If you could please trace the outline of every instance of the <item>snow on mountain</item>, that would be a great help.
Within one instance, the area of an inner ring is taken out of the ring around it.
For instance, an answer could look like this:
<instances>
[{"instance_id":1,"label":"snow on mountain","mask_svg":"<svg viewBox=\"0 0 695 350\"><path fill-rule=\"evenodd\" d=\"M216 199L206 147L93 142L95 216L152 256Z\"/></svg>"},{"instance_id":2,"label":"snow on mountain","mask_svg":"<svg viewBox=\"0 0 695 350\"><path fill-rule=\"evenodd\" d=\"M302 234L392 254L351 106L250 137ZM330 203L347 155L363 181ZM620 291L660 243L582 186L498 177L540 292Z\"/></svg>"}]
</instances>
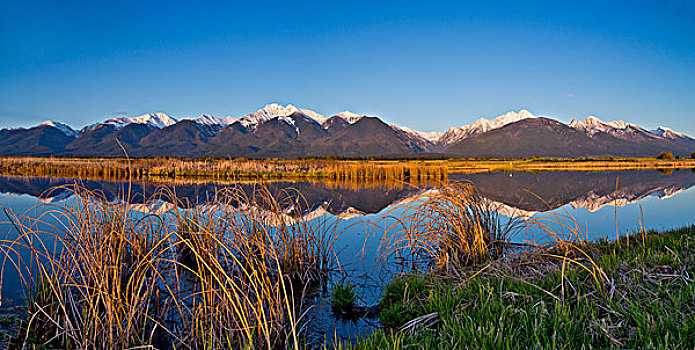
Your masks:
<instances>
[{"instance_id":1,"label":"snow on mountain","mask_svg":"<svg viewBox=\"0 0 695 350\"><path fill-rule=\"evenodd\" d=\"M609 134L617 138L632 141L647 141L657 139L661 137L665 138L676 137L675 135L668 132L661 133L657 131L648 131L634 124L627 123L623 121L604 122L594 116L589 116L583 121L572 120L568 125L573 128L579 130L584 131L588 136L593 137L598 133L601 132Z\"/></svg>"},{"instance_id":2,"label":"snow on mountain","mask_svg":"<svg viewBox=\"0 0 695 350\"><path fill-rule=\"evenodd\" d=\"M688 136L682 133L677 132L669 128L661 126L660 125L657 129L649 131L651 132L651 133L659 136L665 138L671 139L684 138L688 138Z\"/></svg>"},{"instance_id":3,"label":"snow on mountain","mask_svg":"<svg viewBox=\"0 0 695 350\"><path fill-rule=\"evenodd\" d=\"M424 139L432 143L437 143L444 133L435 131L433 132L426 132L414 130L406 127L401 127L394 125L391 126L401 130L405 132L410 135Z\"/></svg>"},{"instance_id":4,"label":"snow on mountain","mask_svg":"<svg viewBox=\"0 0 695 350\"><path fill-rule=\"evenodd\" d=\"M199 124L211 126L218 125L223 127L233 123L239 119L232 117L220 118L204 114L192 120Z\"/></svg>"},{"instance_id":5,"label":"snow on mountain","mask_svg":"<svg viewBox=\"0 0 695 350\"><path fill-rule=\"evenodd\" d=\"M82 130L84 131L91 130L100 125L112 125L119 129L130 124L147 124L159 129L176 124L177 120L164 113L157 113L147 114L135 117L117 117L109 119L101 123L96 123L85 126Z\"/></svg>"},{"instance_id":6,"label":"snow on mountain","mask_svg":"<svg viewBox=\"0 0 695 350\"><path fill-rule=\"evenodd\" d=\"M353 124L363 118L364 116L349 111L345 111L337 114L335 115L341 118L350 124Z\"/></svg>"},{"instance_id":7,"label":"snow on mountain","mask_svg":"<svg viewBox=\"0 0 695 350\"><path fill-rule=\"evenodd\" d=\"M470 137L476 134L487 132L521 120L536 117L524 108L518 112L511 111L492 120L481 118L472 124L458 127L454 127L446 131L438 141L444 145L449 145Z\"/></svg>"},{"instance_id":8,"label":"snow on mountain","mask_svg":"<svg viewBox=\"0 0 695 350\"><path fill-rule=\"evenodd\" d=\"M148 124L160 129L174 124L178 121L164 113L153 113L130 118L126 117L122 117L110 119L107 123L111 122L115 124L119 124L124 126L131 123L140 124Z\"/></svg>"},{"instance_id":9,"label":"snow on mountain","mask_svg":"<svg viewBox=\"0 0 695 350\"><path fill-rule=\"evenodd\" d=\"M620 207L637 202L648 196L652 196L661 199L667 199L688 189L675 186L670 187L660 188L651 190L645 193L640 192L636 193L618 191L618 196L616 200L615 194L603 195L598 195L592 191L585 196L574 200L568 203L573 209L584 208L591 212L595 212L605 207L615 206L616 205Z\"/></svg>"},{"instance_id":10,"label":"snow on mountain","mask_svg":"<svg viewBox=\"0 0 695 350\"><path fill-rule=\"evenodd\" d=\"M585 131L589 136L594 136L596 133L601 132L611 133L617 130L625 130L631 127L636 127L636 125L630 124L623 121L603 122L598 118L594 116L588 116L584 121L572 120L568 125L572 128Z\"/></svg>"},{"instance_id":11,"label":"snow on mountain","mask_svg":"<svg viewBox=\"0 0 695 350\"><path fill-rule=\"evenodd\" d=\"M276 103L265 105L263 108L252 114L247 115L239 119L238 122L246 128L249 129L255 129L258 125L275 118L280 117L287 117L297 112L305 116L319 124L322 124L328 118L311 110L301 109L290 104L283 106ZM286 122L288 118L283 118Z\"/></svg>"},{"instance_id":12,"label":"snow on mountain","mask_svg":"<svg viewBox=\"0 0 695 350\"><path fill-rule=\"evenodd\" d=\"M46 121L42 123L41 122L40 126L50 126L55 128L62 132L68 136L72 137L76 137L78 136L78 132L70 127L70 126L64 123L57 122L51 121Z\"/></svg>"}]
</instances>

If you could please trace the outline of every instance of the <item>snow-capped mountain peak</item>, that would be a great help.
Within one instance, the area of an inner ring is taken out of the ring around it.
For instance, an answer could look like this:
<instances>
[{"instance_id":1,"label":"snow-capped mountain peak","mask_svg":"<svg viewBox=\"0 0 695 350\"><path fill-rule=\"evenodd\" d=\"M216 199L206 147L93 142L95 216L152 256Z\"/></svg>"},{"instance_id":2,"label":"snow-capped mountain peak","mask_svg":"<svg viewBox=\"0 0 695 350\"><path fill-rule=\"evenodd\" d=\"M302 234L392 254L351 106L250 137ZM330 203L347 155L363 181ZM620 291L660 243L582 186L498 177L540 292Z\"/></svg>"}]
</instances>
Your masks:
<instances>
[{"instance_id":1,"label":"snow-capped mountain peak","mask_svg":"<svg viewBox=\"0 0 695 350\"><path fill-rule=\"evenodd\" d=\"M337 114L335 115L341 118L350 124L353 124L363 118L364 116L349 111L345 111Z\"/></svg>"},{"instance_id":2,"label":"snow-capped mountain peak","mask_svg":"<svg viewBox=\"0 0 695 350\"><path fill-rule=\"evenodd\" d=\"M637 127L633 125L622 121L603 122L599 117L592 116L588 116L584 121L572 120L569 124L569 126L575 129L585 131L589 136L593 136L600 132L613 133L626 130L631 127Z\"/></svg>"},{"instance_id":3,"label":"snow-capped mountain peak","mask_svg":"<svg viewBox=\"0 0 695 350\"><path fill-rule=\"evenodd\" d=\"M422 138L432 143L436 143L439 141L443 134L442 132L432 131L434 132L426 132L414 130L406 127L400 127L393 125L392 126L397 128L411 135Z\"/></svg>"},{"instance_id":4,"label":"snow-capped mountain peak","mask_svg":"<svg viewBox=\"0 0 695 350\"><path fill-rule=\"evenodd\" d=\"M64 123L56 122L48 120L40 124L40 126L50 126L57 129L62 132L68 136L72 137L76 137L79 133L73 129L68 125Z\"/></svg>"},{"instance_id":5,"label":"snow-capped mountain peak","mask_svg":"<svg viewBox=\"0 0 695 350\"><path fill-rule=\"evenodd\" d=\"M313 120L318 124L322 124L327 118L324 116L311 110L301 109L289 104L286 107L276 103L272 103L265 106L261 109L252 114L247 115L239 119L239 122L248 129L255 129L256 126L274 118L281 117L287 117L297 112Z\"/></svg>"},{"instance_id":6,"label":"snow-capped mountain peak","mask_svg":"<svg viewBox=\"0 0 695 350\"><path fill-rule=\"evenodd\" d=\"M666 138L673 139L682 138L686 138L688 137L684 134L679 132L677 132L667 127L661 126L660 125L657 129L649 131L652 133L661 137Z\"/></svg>"},{"instance_id":7,"label":"snow-capped mountain peak","mask_svg":"<svg viewBox=\"0 0 695 350\"><path fill-rule=\"evenodd\" d=\"M163 128L174 124L178 121L164 113L155 113L151 114L142 115L137 117L129 118L130 123L145 124L149 124L158 128Z\"/></svg>"},{"instance_id":8,"label":"snow-capped mountain peak","mask_svg":"<svg viewBox=\"0 0 695 350\"><path fill-rule=\"evenodd\" d=\"M522 109L518 112L511 111L488 122L493 129L525 119L536 117L526 109ZM488 121L483 118L482 117L480 121Z\"/></svg>"},{"instance_id":9,"label":"snow-capped mountain peak","mask_svg":"<svg viewBox=\"0 0 695 350\"><path fill-rule=\"evenodd\" d=\"M93 129L99 125L112 125L119 129L130 124L147 124L159 129L176 124L177 120L164 113L157 113L147 114L135 117L119 117L111 118L102 123L91 124L87 126L82 130L89 130Z\"/></svg>"},{"instance_id":10,"label":"snow-capped mountain peak","mask_svg":"<svg viewBox=\"0 0 695 350\"><path fill-rule=\"evenodd\" d=\"M532 113L525 109L522 109L518 112L511 111L505 114L490 120L484 118L480 118L472 124L458 127L454 127L446 131L441 137L439 141L445 145L452 144L476 134L483 133L500 128L506 125L530 118L536 118Z\"/></svg>"},{"instance_id":11,"label":"snow-capped mountain peak","mask_svg":"<svg viewBox=\"0 0 695 350\"><path fill-rule=\"evenodd\" d=\"M220 118L204 114L192 120L199 124L211 126L218 125L223 127L233 123L239 119L232 117Z\"/></svg>"}]
</instances>

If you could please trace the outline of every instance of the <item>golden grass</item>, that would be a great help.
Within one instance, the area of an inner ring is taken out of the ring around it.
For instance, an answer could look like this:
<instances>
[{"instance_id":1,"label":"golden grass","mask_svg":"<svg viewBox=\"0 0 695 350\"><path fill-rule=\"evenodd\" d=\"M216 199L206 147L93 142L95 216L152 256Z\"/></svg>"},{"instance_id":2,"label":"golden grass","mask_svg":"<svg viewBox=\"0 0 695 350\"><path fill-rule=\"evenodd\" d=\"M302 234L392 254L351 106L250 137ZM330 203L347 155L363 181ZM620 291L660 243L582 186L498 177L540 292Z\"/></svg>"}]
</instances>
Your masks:
<instances>
[{"instance_id":1,"label":"golden grass","mask_svg":"<svg viewBox=\"0 0 695 350\"><path fill-rule=\"evenodd\" d=\"M510 261L517 254L535 256L548 260L559 260L562 265L562 276L569 266L575 266L590 273L598 292L605 293L610 282L601 268L585 250L589 240L587 231L568 213L551 211L541 216L523 219L501 217L498 211L501 206L482 197L469 182L453 182L442 185L411 200L403 214L385 213L375 224L373 235L381 235L378 247L382 261L410 262L412 272L420 272L424 266L430 273L445 274L460 279L469 266L482 264L482 270L465 279L473 278L482 273L496 262ZM538 232L538 236L519 244L510 244L511 238L524 230L528 232ZM564 295L564 283L561 290ZM543 291L553 296L551 292Z\"/></svg>"},{"instance_id":2,"label":"golden grass","mask_svg":"<svg viewBox=\"0 0 695 350\"><path fill-rule=\"evenodd\" d=\"M28 298L24 343L55 348L127 348L144 346L186 348L299 348L298 336L303 320L302 296L306 287L325 277L336 261L331 247L339 234L335 225L326 221L301 222L296 214L287 213L287 205L291 204L296 208L305 204L297 193L281 197L292 203L277 202L279 196L260 185L250 196L235 188L218 193L215 206L138 215L125 203L107 203L98 194L79 187L71 187L78 199L73 206L65 207L42 206L39 217L7 213L18 234L18 239L1 241L9 262L21 270ZM20 258L20 250L29 250L29 259Z\"/></svg>"},{"instance_id":3,"label":"golden grass","mask_svg":"<svg viewBox=\"0 0 695 350\"><path fill-rule=\"evenodd\" d=\"M508 240L517 228L519 221L514 219L507 222L500 220L497 205L479 195L471 183L461 183L454 182L441 185L414 198L404 205L405 211L399 215L388 212L375 224L389 227L384 229L379 246L382 258L387 260L392 257L411 262L415 266L423 264L437 270L454 269L500 256L505 251Z\"/></svg>"},{"instance_id":4,"label":"golden grass","mask_svg":"<svg viewBox=\"0 0 695 350\"><path fill-rule=\"evenodd\" d=\"M166 158L130 159L108 158L0 157L0 174L44 176L78 177L100 179L195 179L238 180L251 179L268 181L277 180L313 180L364 183L372 182L411 183L446 181L451 173L473 173L511 171L541 172L546 171L602 171L656 169L666 173L683 168L695 168L695 159L624 158L548 159L481 160L477 159L418 160L346 160L324 159L188 159Z\"/></svg>"},{"instance_id":5,"label":"golden grass","mask_svg":"<svg viewBox=\"0 0 695 350\"><path fill-rule=\"evenodd\" d=\"M313 159L297 160L286 160L272 159L264 160L230 159L194 160L159 158L141 159L77 158L4 157L0 157L0 174L21 175L73 177L108 179L148 178L153 179L177 179L192 178L226 180L253 179L260 180L289 179L294 180L317 179L332 181L357 183L380 182L407 182L442 181L447 179L447 168L436 161L348 161Z\"/></svg>"},{"instance_id":6,"label":"golden grass","mask_svg":"<svg viewBox=\"0 0 695 350\"><path fill-rule=\"evenodd\" d=\"M695 168L695 159L665 160L653 158L608 158L596 159L592 158L580 159L535 159L494 160L448 160L448 169L449 173L470 173L524 171L533 172L556 171L615 171L620 170L671 169L669 170Z\"/></svg>"}]
</instances>

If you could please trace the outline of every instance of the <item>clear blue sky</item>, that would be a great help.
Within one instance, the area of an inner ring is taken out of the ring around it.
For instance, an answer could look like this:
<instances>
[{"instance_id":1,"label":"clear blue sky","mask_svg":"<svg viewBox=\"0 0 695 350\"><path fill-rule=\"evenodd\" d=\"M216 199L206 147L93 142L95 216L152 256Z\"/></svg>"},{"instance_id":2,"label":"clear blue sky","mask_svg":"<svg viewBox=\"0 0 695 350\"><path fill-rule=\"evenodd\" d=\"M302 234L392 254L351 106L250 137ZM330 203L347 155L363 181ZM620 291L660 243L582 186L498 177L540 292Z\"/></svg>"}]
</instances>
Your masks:
<instances>
[{"instance_id":1,"label":"clear blue sky","mask_svg":"<svg viewBox=\"0 0 695 350\"><path fill-rule=\"evenodd\" d=\"M162 111L179 118L208 114L219 116L243 116L270 102L290 103L328 115L348 109L358 113L379 115L387 121L426 131L440 130L523 108L564 121L593 114L605 120L622 119L649 127L664 125L695 135L695 6L692 1L621 1L613 3L584 1L512 2L430 2L286 1L200 2L150 1L56 1L0 0L0 126L27 126L52 118L78 127L122 112L131 115Z\"/></svg>"}]
</instances>

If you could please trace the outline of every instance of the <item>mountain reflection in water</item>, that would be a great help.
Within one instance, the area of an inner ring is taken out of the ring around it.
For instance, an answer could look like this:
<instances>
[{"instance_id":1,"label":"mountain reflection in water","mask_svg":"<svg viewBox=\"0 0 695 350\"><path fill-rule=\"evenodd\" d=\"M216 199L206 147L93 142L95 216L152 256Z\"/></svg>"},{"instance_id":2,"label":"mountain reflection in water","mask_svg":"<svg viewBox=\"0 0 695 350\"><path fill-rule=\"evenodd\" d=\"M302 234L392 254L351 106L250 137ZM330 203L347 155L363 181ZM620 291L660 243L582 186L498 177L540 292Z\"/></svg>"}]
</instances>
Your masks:
<instances>
[{"instance_id":1,"label":"mountain reflection in water","mask_svg":"<svg viewBox=\"0 0 695 350\"><path fill-rule=\"evenodd\" d=\"M72 197L75 183L108 201L126 201L133 205L143 204L154 199L167 203L174 193L180 207L188 208L208 203L213 200L217 193L226 188L233 188L243 191L248 197L262 185L252 182L223 183L215 182L178 182L156 183L138 181L128 182L71 178L25 177L19 176L0 176L0 193L21 194L39 198L44 202L56 203ZM302 201L296 208L301 208L304 212L295 214L306 215L312 212L327 213L343 218L347 218L380 212L385 208L404 199L417 195L423 190L406 184L369 184L361 185L321 182L286 182L267 182L263 184L279 203L288 203L287 198ZM143 206L134 206L134 208L146 208Z\"/></svg>"},{"instance_id":2,"label":"mountain reflection in water","mask_svg":"<svg viewBox=\"0 0 695 350\"><path fill-rule=\"evenodd\" d=\"M650 195L660 198L666 198L695 186L695 173L690 170L677 170L671 173L666 173L655 170L641 170L643 171L553 172L536 174L530 173L493 173L450 176L452 181L471 181L485 198L517 210L521 216L530 216L537 212L544 212L556 209L568 204L574 208L584 208L593 213L607 205L615 205L622 206L636 202Z\"/></svg>"},{"instance_id":3,"label":"mountain reflection in water","mask_svg":"<svg viewBox=\"0 0 695 350\"><path fill-rule=\"evenodd\" d=\"M482 196L499 204L505 215L531 216L536 213L554 210L568 204L574 208L585 208L592 213L607 205L621 206L636 202L650 195L665 198L695 186L695 172L688 170L683 170L666 173L653 170L638 171L586 172L514 173L454 174L450 176L450 181L469 181L475 184ZM132 204L141 204L154 197L164 202L171 197L165 193L170 189L184 208L209 202L219 190L232 187L239 189L250 195L260 184L247 182L233 183L197 182L154 183L138 181L130 183L114 181L67 178L0 176L0 192L27 195L39 198L46 202L59 202L70 198L73 194L69 187L77 183L89 190L98 193L107 201L126 200ZM305 212L295 214L314 217L327 213L342 218L349 218L367 214L378 213L392 205L422 194L429 188L392 183L360 185L320 182L268 182L264 184L280 202L301 192L303 204L296 206ZM130 196L126 193L130 187Z\"/></svg>"}]
</instances>

